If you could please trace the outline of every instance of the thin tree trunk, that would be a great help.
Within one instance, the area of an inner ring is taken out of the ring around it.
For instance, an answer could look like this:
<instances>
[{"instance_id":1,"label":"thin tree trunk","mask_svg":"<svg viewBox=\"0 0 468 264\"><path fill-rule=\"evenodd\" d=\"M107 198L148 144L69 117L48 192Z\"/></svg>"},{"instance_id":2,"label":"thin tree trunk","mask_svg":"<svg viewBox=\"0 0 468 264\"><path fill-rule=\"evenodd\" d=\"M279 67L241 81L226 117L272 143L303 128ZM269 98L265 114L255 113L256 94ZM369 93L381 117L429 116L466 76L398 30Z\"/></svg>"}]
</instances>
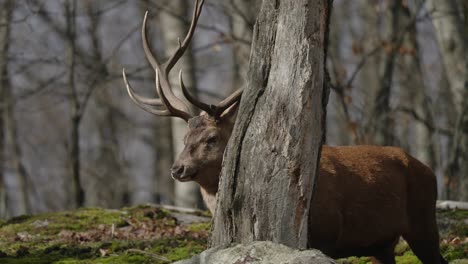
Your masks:
<instances>
[{"instance_id":1,"label":"thin tree trunk","mask_svg":"<svg viewBox=\"0 0 468 264\"><path fill-rule=\"evenodd\" d=\"M466 100L468 93L468 37L464 28L464 24L468 24L461 15L461 12L458 10L456 1L452 0L441 1L427 0L427 5L432 15L432 19L446 72L456 111L457 119L453 132L453 136L452 143L450 147L449 160L446 172L449 178L449 182L446 191L449 199L455 199L468 200L468 100ZM457 185L452 183L457 181Z\"/></svg>"},{"instance_id":2,"label":"thin tree trunk","mask_svg":"<svg viewBox=\"0 0 468 264\"><path fill-rule=\"evenodd\" d=\"M81 168L80 151L80 126L81 120L80 109L80 105L75 82L75 76L76 58L75 54L76 50L76 0L70 0L65 2L65 8L67 23L67 34L68 48L67 55L69 71L68 75L69 101L71 105L70 128L69 143L71 175L72 175L72 183L75 207L82 207L85 201L84 190L82 186L80 173Z\"/></svg>"},{"instance_id":3,"label":"thin tree trunk","mask_svg":"<svg viewBox=\"0 0 468 264\"><path fill-rule=\"evenodd\" d=\"M165 7L177 16L163 12L159 15L164 29L163 33L166 55L168 58L178 47L178 39L182 38L186 35L189 24L179 18L184 17L189 17L190 14L187 0L171 0L166 3ZM175 181L175 204L178 206L187 207L202 206L202 202L198 184L191 182L181 182ZM179 69L183 69L184 75L184 83L191 92L196 96L196 91L195 86L196 84L194 72L194 63L190 47L171 72L178 73ZM174 157L178 155L182 151L184 146L183 142L183 138L186 132L186 124L183 120L175 119L171 120ZM177 73L170 76L170 81L174 89L174 94L181 99L185 100L180 89L178 87L179 85Z\"/></svg>"},{"instance_id":4,"label":"thin tree trunk","mask_svg":"<svg viewBox=\"0 0 468 264\"><path fill-rule=\"evenodd\" d=\"M389 42L387 44L390 48L385 58L383 70L380 76L380 86L377 92L373 109L372 119L373 143L380 145L394 145L394 136L392 120L390 116L390 100L393 77L394 77L395 61L400 45L399 34L402 27L400 26L399 19L402 7L402 1L393 1L391 9L391 19L389 19L391 32Z\"/></svg>"},{"instance_id":5,"label":"thin tree trunk","mask_svg":"<svg viewBox=\"0 0 468 264\"><path fill-rule=\"evenodd\" d=\"M170 119L160 118L157 123L155 130L154 137L154 145L156 152L158 163L155 171L156 173L156 191L158 195L157 202L163 204L174 204L175 196L174 191L174 187L175 181L171 178L170 171L171 167L173 163L173 158L174 154L173 145L171 121Z\"/></svg>"},{"instance_id":6,"label":"thin tree trunk","mask_svg":"<svg viewBox=\"0 0 468 264\"><path fill-rule=\"evenodd\" d=\"M234 80L231 91L236 91L244 85L248 66L252 36L254 24L260 7L261 1L259 0L226 0L227 10L230 20L231 32L233 36L233 62Z\"/></svg>"},{"instance_id":7,"label":"thin tree trunk","mask_svg":"<svg viewBox=\"0 0 468 264\"><path fill-rule=\"evenodd\" d=\"M127 178L123 171L117 134L118 128L118 121L112 107L114 99L104 82L109 75L103 55L101 51L101 39L99 36L99 31L102 27L101 13L97 7L98 3L93 1L84 2L86 7L88 17L90 22L89 35L92 42L89 61L91 81L89 85L88 93L95 91L93 98L96 103L96 113L94 121L96 123L99 141L93 151L94 160L91 161L91 166L86 170L91 172L90 177L86 178L87 185L87 189L86 203L95 206L99 206L109 208L118 208L124 205L123 198L127 192ZM107 184L110 182L114 184Z\"/></svg>"},{"instance_id":8,"label":"thin tree trunk","mask_svg":"<svg viewBox=\"0 0 468 264\"><path fill-rule=\"evenodd\" d=\"M174 204L175 198L175 182L172 178L170 172L175 155L173 147L172 123L170 118L158 118L158 119L155 125L153 145L157 162L154 173L154 188L156 193L155 202L162 204ZM145 0L143 6L148 11L148 0ZM150 23L155 24L160 24L158 23L152 23L150 19ZM161 31L163 28L160 28Z\"/></svg>"},{"instance_id":9,"label":"thin tree trunk","mask_svg":"<svg viewBox=\"0 0 468 264\"><path fill-rule=\"evenodd\" d=\"M247 86L242 98L235 127L226 153L222 171L212 237L212 246L225 245L234 242L241 243L257 240L268 240L299 248L305 248L307 244L309 208L319 162L321 146L325 133L325 113L328 94L325 65L329 14L332 1L320 0L299 0L297 1L263 1L254 34Z\"/></svg>"},{"instance_id":10,"label":"thin tree trunk","mask_svg":"<svg viewBox=\"0 0 468 264\"><path fill-rule=\"evenodd\" d=\"M8 68L8 54L10 39L10 21L12 16L14 0L8 0L3 2L0 8L0 81L0 217L8 217L8 197L5 186L6 149L6 144L5 131L6 125L4 120L6 115L7 107L11 102L7 100L6 95L9 89Z\"/></svg>"},{"instance_id":11,"label":"thin tree trunk","mask_svg":"<svg viewBox=\"0 0 468 264\"><path fill-rule=\"evenodd\" d=\"M344 61L343 50L340 45L346 36L345 32L348 32L347 23L349 17L345 16L350 10L350 1L346 1L341 4L340 8L335 8L332 15L331 20L332 27L330 29L330 43L328 49L328 62L336 100L328 102L331 104L336 106L332 106L335 112L334 118L330 115L327 116L331 122L327 122L335 128L335 138L332 144L345 145L355 144L358 140L358 134L352 123L348 107L350 87L346 87L346 72L344 66L340 61ZM332 135L328 135L327 139L331 140Z\"/></svg>"},{"instance_id":12,"label":"thin tree trunk","mask_svg":"<svg viewBox=\"0 0 468 264\"><path fill-rule=\"evenodd\" d=\"M408 93L408 100L416 115L433 125L433 120L428 99L426 86L423 79L423 71L420 56L420 51L417 39L418 32L417 31L416 23L412 23L412 16L416 16L418 10L411 12L409 9L402 12L402 23L409 26L409 31L404 35L403 45L408 52L400 54L403 63L399 69L398 75L402 77L405 88ZM432 168L436 168L436 161L433 138L433 132L425 123L416 121L414 124L414 142L411 146L413 150L413 154L421 161Z\"/></svg>"}]
</instances>

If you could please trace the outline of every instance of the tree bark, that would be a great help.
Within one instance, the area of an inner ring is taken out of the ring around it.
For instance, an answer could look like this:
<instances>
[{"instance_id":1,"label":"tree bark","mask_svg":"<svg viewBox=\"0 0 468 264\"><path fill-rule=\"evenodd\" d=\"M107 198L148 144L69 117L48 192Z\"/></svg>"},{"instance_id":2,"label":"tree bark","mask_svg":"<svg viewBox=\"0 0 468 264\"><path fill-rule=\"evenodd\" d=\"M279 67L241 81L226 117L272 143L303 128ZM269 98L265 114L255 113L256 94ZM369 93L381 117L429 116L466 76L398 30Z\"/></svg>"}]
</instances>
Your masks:
<instances>
[{"instance_id":1,"label":"tree bark","mask_svg":"<svg viewBox=\"0 0 468 264\"><path fill-rule=\"evenodd\" d=\"M160 15L161 23L164 27L163 36L166 54L166 57L170 57L178 46L178 39L182 38L186 35L188 28L188 24L180 17L190 17L188 2L187 0L172 0L166 2L165 7L167 10L171 10L171 14L162 11ZM174 88L174 94L181 99L185 100L180 88L178 89L179 83L177 74L181 68L184 72L184 83L193 95L197 95L195 87L196 83L194 72L194 64L193 57L191 53L191 48L189 47L184 55L174 67L169 80ZM175 205L185 207L203 206L198 185L193 182L181 182L175 181ZM177 119L171 119L173 145L173 149L175 157L184 149L183 139L186 131L187 124L183 120ZM186 105L192 105L188 103Z\"/></svg>"},{"instance_id":2,"label":"tree bark","mask_svg":"<svg viewBox=\"0 0 468 264\"><path fill-rule=\"evenodd\" d=\"M269 240L294 247L303 248L307 247L308 218L310 203L319 162L321 146L325 133L325 114L328 92L325 65L328 26L331 1L318 0L283 1L263 1L259 16L255 27L247 86L242 98L235 127L226 151L219 190L212 237L212 246L224 245L234 242L241 243L257 240Z\"/></svg>"},{"instance_id":3,"label":"tree bark","mask_svg":"<svg viewBox=\"0 0 468 264\"><path fill-rule=\"evenodd\" d=\"M467 17L463 18L460 11L457 7L457 2L453 0L439 1L427 0L427 5L432 15L432 19L444 66L446 71L451 93L456 111L457 119L453 132L453 137L449 155L449 161L446 172L449 178L449 183L446 190L449 199L455 199L468 200L468 100L466 100L468 93L468 37L464 28L464 24L467 25ZM459 184L451 184L454 181ZM458 186L454 189L450 186Z\"/></svg>"}]
</instances>

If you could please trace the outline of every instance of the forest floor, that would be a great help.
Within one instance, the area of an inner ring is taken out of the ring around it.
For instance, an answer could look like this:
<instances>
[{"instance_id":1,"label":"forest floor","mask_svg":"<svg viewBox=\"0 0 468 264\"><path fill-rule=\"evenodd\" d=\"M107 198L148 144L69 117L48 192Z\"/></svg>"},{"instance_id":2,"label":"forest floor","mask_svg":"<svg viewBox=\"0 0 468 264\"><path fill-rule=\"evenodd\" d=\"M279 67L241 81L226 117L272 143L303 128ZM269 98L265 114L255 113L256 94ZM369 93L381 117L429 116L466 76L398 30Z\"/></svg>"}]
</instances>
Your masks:
<instances>
[{"instance_id":1,"label":"forest floor","mask_svg":"<svg viewBox=\"0 0 468 264\"><path fill-rule=\"evenodd\" d=\"M46 213L37 215L16 217L9 220L0 222L0 263L4 264L15 263L21 264L44 263L80 264L91 263L170 263L177 260L188 258L201 252L207 247L210 229L210 218L207 213L195 211L189 212L182 212L150 205L113 210L94 208L86 208L70 211ZM438 210L438 219L441 236L442 253L446 259L453 263L468 263L468 210ZM420 263L413 254L405 242L401 241L396 247L397 263ZM370 263L369 258L358 258L353 257L339 260L340 263L353 264Z\"/></svg>"}]
</instances>

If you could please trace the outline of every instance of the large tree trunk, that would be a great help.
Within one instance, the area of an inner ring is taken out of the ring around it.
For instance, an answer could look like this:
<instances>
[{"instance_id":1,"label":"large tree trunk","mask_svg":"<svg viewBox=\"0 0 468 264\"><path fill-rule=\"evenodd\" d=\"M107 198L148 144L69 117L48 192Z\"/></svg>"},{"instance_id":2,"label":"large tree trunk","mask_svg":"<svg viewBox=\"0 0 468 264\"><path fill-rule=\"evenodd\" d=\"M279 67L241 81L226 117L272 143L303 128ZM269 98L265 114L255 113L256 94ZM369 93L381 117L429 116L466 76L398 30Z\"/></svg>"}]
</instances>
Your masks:
<instances>
[{"instance_id":1,"label":"large tree trunk","mask_svg":"<svg viewBox=\"0 0 468 264\"><path fill-rule=\"evenodd\" d=\"M248 242L254 240L270 240L294 247L305 248L307 243L309 206L313 191L325 129L325 109L328 97L325 65L328 25L331 1L323 0L299 0L297 1L263 1L254 34L247 86L242 98L235 127L225 157L220 183L212 237L212 246L223 245L233 242Z\"/></svg>"},{"instance_id":2,"label":"large tree trunk","mask_svg":"<svg viewBox=\"0 0 468 264\"><path fill-rule=\"evenodd\" d=\"M179 18L186 17L190 14L187 0L172 0L166 2L164 9L171 10L171 13L163 12L160 15L161 23L165 29L163 33L166 53L167 57L171 56L178 47L178 39L186 35L189 24ZM174 94L181 99L185 100L180 88L178 90L178 77L176 73L182 68L184 72L184 83L191 92L196 96L195 87L194 64L190 46L185 54L174 67L173 73L170 77L171 84L175 87ZM175 181L175 203L177 206L188 207L200 206L203 204L201 198L198 185L192 182L181 182ZM186 128L187 124L182 120L178 119L174 119L170 121L172 125L173 145L174 155L177 156L184 148L183 139L186 132ZM192 105L188 103L186 105Z\"/></svg>"},{"instance_id":3,"label":"large tree trunk","mask_svg":"<svg viewBox=\"0 0 468 264\"><path fill-rule=\"evenodd\" d=\"M444 65L447 75L457 116L457 120L453 132L453 136L447 170L447 174L449 178L449 184L447 187L448 198L455 199L468 200L468 100L466 100L468 93L468 37L464 28L464 19L457 7L457 1L453 0L440 1L428 0L427 2L428 8L431 12L436 35L439 45ZM458 182L458 184L451 184L452 180ZM450 189L452 186L457 186L457 189Z\"/></svg>"}]
</instances>

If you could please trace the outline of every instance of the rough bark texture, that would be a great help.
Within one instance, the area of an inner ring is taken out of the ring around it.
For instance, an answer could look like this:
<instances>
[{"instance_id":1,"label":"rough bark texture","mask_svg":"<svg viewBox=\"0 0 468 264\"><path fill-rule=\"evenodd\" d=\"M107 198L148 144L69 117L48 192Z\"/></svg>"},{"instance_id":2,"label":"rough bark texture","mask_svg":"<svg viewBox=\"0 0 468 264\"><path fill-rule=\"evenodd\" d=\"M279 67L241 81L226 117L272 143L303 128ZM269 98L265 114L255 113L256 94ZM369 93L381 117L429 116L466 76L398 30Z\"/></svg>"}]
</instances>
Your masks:
<instances>
[{"instance_id":1,"label":"rough bark texture","mask_svg":"<svg viewBox=\"0 0 468 264\"><path fill-rule=\"evenodd\" d=\"M321 0L302 0L298 1L263 1L260 13L255 28L246 89L243 95L231 141L225 153L224 165L222 171L212 237L212 246L224 245L233 242L247 242L255 240L269 240L293 247L305 248L307 244L307 220L325 128L325 108L328 97L325 74L326 37L331 1Z\"/></svg>"},{"instance_id":2,"label":"rough bark texture","mask_svg":"<svg viewBox=\"0 0 468 264\"><path fill-rule=\"evenodd\" d=\"M466 20L457 9L457 2L453 0L440 1L428 0L427 2L428 8L431 12L434 26L444 65L447 75L456 111L457 119L454 129L447 171L449 178L449 184L446 191L449 199L455 199L468 200L468 100L465 99L468 95L468 37L464 28L464 20ZM455 180L459 184L450 184ZM452 186L457 186L457 189L450 189Z\"/></svg>"},{"instance_id":3,"label":"rough bark texture","mask_svg":"<svg viewBox=\"0 0 468 264\"><path fill-rule=\"evenodd\" d=\"M160 14L161 23L164 27L170 29L164 31L164 41L167 57L173 54L174 50L178 48L178 38L183 39L187 32L188 28L188 24L180 18L188 17L192 14L189 11L188 1L184 0L172 0L166 2L165 9L171 10L171 14L164 12ZM184 82L188 89L195 95L195 80L193 62L193 58L190 47L185 54L174 67L169 80L174 88L174 94L179 98L185 100L180 89L178 89L179 84L178 77L178 73L181 68L184 72ZM193 207L202 203L198 185L192 182L181 182L175 181L175 205L185 207ZM186 128L187 124L182 120L178 119L171 119L172 128L173 148L175 157L181 152L184 146L183 139L186 132Z\"/></svg>"}]
</instances>

